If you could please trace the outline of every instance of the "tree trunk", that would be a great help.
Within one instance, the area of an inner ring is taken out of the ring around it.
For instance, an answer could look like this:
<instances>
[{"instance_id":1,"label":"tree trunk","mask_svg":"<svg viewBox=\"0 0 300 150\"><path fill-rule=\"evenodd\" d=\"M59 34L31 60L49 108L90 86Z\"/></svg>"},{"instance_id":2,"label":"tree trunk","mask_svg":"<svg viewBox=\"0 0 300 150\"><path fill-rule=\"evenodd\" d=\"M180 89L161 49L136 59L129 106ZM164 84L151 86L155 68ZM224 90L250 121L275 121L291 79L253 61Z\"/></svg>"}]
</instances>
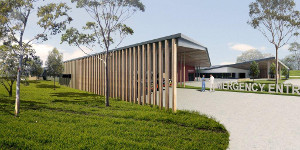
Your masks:
<instances>
[{"instance_id":1,"label":"tree trunk","mask_svg":"<svg viewBox=\"0 0 300 150\"><path fill-rule=\"evenodd\" d=\"M105 100L106 106L109 106L109 83L108 68L108 49L107 49L106 54L106 56L105 60L106 58L105 63L106 61L105 65L106 63L105 67L106 73L105 71L106 77L106 102Z\"/></svg>"},{"instance_id":2,"label":"tree trunk","mask_svg":"<svg viewBox=\"0 0 300 150\"><path fill-rule=\"evenodd\" d=\"M276 71L275 72L276 84L278 84L278 76L279 78L278 73L278 48L279 47L275 46L276 52Z\"/></svg>"},{"instance_id":3,"label":"tree trunk","mask_svg":"<svg viewBox=\"0 0 300 150\"><path fill-rule=\"evenodd\" d=\"M15 116L18 116L19 115L20 99L20 82L21 78L20 80L21 75L22 63L23 59L23 55L20 55L19 62L17 77L16 90L16 94L15 109Z\"/></svg>"},{"instance_id":4,"label":"tree trunk","mask_svg":"<svg viewBox=\"0 0 300 150\"><path fill-rule=\"evenodd\" d=\"M12 97L13 87L13 83L15 82L11 81L11 83L9 93L9 97Z\"/></svg>"},{"instance_id":5,"label":"tree trunk","mask_svg":"<svg viewBox=\"0 0 300 150\"><path fill-rule=\"evenodd\" d=\"M55 89L55 75L54 77L54 91Z\"/></svg>"}]
</instances>

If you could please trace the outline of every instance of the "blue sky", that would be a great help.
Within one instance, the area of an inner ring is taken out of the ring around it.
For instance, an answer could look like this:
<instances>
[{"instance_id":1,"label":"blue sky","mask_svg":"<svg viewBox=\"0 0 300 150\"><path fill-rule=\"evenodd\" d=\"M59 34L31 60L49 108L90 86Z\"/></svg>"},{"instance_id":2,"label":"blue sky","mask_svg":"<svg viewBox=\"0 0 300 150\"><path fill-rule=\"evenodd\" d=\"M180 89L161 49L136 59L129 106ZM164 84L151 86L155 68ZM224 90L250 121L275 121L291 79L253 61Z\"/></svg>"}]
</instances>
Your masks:
<instances>
[{"instance_id":1,"label":"blue sky","mask_svg":"<svg viewBox=\"0 0 300 150\"><path fill-rule=\"evenodd\" d=\"M133 28L135 33L131 36L127 37L120 46L124 46L176 33L182 33L191 38L197 41L208 48L211 59L212 65L218 65L222 64L235 63L236 59L243 51L254 48L259 50L264 53L270 53L275 55L275 51L273 47L262 35L259 31L255 30L247 24L249 17L248 13L249 11L248 5L255 0L235 0L219 1L197 0L142 0L142 1L146 7L146 11L137 13L127 21L128 25ZM53 47L57 47L64 55L65 60L82 56L84 55L77 47L73 47L66 44L60 44L60 35L52 37L46 42L35 44L34 46L37 50L37 55L40 55L43 60L47 58L48 53ZM74 19L71 25L80 28L85 22L89 20L87 15L84 10L77 9L73 9L71 15ZM24 39L29 39L37 30L33 21L30 25L26 35ZM279 50L279 58L282 58L291 53L287 50L288 45ZM300 10L300 1L297 6L297 9ZM37 20L33 15L30 20ZM292 39L290 42L297 40L299 43L299 39ZM73 4L71 6L75 8ZM97 50L99 53L101 50Z\"/></svg>"}]
</instances>

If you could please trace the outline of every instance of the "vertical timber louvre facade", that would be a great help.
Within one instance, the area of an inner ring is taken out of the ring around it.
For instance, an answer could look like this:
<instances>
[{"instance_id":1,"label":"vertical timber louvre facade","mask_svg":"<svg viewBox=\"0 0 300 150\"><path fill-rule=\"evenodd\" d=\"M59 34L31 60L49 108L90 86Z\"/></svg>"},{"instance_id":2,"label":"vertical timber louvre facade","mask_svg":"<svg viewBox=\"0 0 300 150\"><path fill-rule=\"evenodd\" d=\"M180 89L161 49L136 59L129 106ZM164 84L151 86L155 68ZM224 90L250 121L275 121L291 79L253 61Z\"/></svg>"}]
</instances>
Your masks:
<instances>
[{"instance_id":1,"label":"vertical timber louvre facade","mask_svg":"<svg viewBox=\"0 0 300 150\"><path fill-rule=\"evenodd\" d=\"M204 47L193 40L180 33L144 42L116 49L110 50L108 56L106 56L106 52L99 53L84 57L66 61L64 63L64 70L63 75L60 79L60 84L73 88L105 96L105 85L109 83L109 97L121 99L125 101L136 103L143 105L148 104L159 106L160 109L166 108L167 109L172 108L175 113L176 110L177 82L180 82L180 85L185 85L186 77L191 70L186 70L186 66L190 69L200 67L210 67L211 65L209 55L206 47ZM108 62L107 66L109 69L109 82L105 84L105 58L108 57Z\"/></svg>"}]
</instances>

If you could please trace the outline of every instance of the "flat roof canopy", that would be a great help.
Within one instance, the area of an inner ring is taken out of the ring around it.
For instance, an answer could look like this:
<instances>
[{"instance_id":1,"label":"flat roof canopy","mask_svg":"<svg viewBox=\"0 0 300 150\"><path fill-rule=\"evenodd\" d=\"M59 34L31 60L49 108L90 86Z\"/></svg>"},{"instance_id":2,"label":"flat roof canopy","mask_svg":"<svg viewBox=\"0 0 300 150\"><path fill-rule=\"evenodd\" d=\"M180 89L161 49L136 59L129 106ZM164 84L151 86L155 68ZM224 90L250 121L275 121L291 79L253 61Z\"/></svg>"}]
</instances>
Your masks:
<instances>
[{"instance_id":1,"label":"flat roof canopy","mask_svg":"<svg viewBox=\"0 0 300 150\"><path fill-rule=\"evenodd\" d=\"M185 55L185 64L191 66L210 67L211 65L209 54L207 48L198 43L191 39L183 35L178 40L178 59L176 60L180 61L180 57L183 55Z\"/></svg>"},{"instance_id":2,"label":"flat roof canopy","mask_svg":"<svg viewBox=\"0 0 300 150\"><path fill-rule=\"evenodd\" d=\"M110 50L110 52L115 51L117 51L125 49L139 46L154 43L161 42L166 40L177 39L178 43L178 56L177 61L180 61L180 55L185 53L185 61L186 65L195 66L206 67L210 67L211 65L209 54L207 48L198 43L192 39L180 33L179 33L177 34L176 34L159 38L131 45ZM100 52L102 53L97 53L95 54L82 57L66 61L66 62L91 56L100 54L106 52Z\"/></svg>"},{"instance_id":3,"label":"flat roof canopy","mask_svg":"<svg viewBox=\"0 0 300 150\"><path fill-rule=\"evenodd\" d=\"M210 67L210 61L208 52L205 50L194 49L180 46L178 48L178 56L177 60L180 61L180 57L184 55L185 55L185 64L191 66L197 66L206 67Z\"/></svg>"},{"instance_id":4,"label":"flat roof canopy","mask_svg":"<svg viewBox=\"0 0 300 150\"><path fill-rule=\"evenodd\" d=\"M240 69L249 70L250 66L253 61L256 61L259 65L260 69L267 69L268 62L272 63L276 63L276 61L275 57L268 57L270 58L266 58L255 60L239 63L227 65L217 66L212 67L208 68L201 68L204 70L209 70L225 67L231 67ZM288 69L290 69L287 66L280 61L279 60L279 65Z\"/></svg>"}]
</instances>

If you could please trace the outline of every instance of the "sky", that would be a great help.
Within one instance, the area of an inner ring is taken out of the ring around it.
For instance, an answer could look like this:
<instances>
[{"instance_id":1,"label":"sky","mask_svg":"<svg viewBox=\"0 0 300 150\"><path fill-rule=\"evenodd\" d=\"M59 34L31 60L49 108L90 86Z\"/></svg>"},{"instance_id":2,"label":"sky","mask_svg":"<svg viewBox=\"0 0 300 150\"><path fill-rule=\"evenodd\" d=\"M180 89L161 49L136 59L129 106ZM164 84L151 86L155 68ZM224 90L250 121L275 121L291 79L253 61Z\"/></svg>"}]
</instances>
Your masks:
<instances>
[{"instance_id":1,"label":"sky","mask_svg":"<svg viewBox=\"0 0 300 150\"><path fill-rule=\"evenodd\" d=\"M181 33L197 41L208 49L212 65L218 65L231 64L236 62L236 58L249 49L257 49L264 53L270 53L275 55L275 51L274 46L267 41L259 31L252 28L247 22L249 19L249 4L255 0L228 0L224 1L194 0L141 0L146 8L145 12L138 12L125 23L134 30L134 34L127 37L119 46L120 47L137 43L177 33ZM33 43L38 56L45 62L49 52L55 47L64 55L64 60L85 56L83 52L76 47L65 44L60 42L60 35L49 37L48 41L41 43ZM73 8L70 15L74 20L70 26L81 28L86 21L92 21L83 9L77 9L74 4L67 2ZM30 22L27 30L25 34L25 40L31 39L39 30L36 24L37 18L34 13L30 18ZM290 53L288 50L288 44L279 50L279 58L281 59ZM297 6L297 10L300 10L300 1L296 0ZM99 49L89 53L94 53L104 51ZM290 43L296 41L300 42L299 39L291 39ZM65 2L65 0L59 0Z\"/></svg>"}]
</instances>

